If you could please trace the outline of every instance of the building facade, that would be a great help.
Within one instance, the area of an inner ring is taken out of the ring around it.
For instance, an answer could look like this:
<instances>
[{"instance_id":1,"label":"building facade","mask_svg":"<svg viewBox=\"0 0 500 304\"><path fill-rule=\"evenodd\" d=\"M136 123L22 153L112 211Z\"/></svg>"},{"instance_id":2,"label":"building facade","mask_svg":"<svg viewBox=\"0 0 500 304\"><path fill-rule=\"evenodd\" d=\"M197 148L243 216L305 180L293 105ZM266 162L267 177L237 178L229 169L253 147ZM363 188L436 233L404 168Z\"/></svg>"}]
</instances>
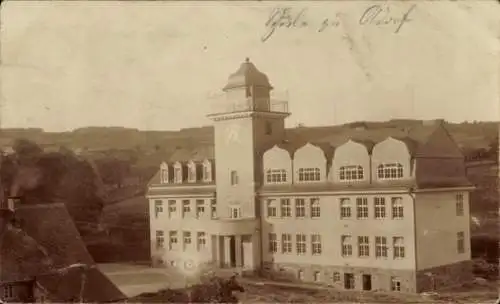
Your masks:
<instances>
[{"instance_id":1,"label":"building facade","mask_svg":"<svg viewBox=\"0 0 500 304\"><path fill-rule=\"evenodd\" d=\"M147 196L150 203L151 250L154 263L189 269L205 263L215 263L218 267L237 268L246 271L256 271L277 279L289 279L337 286L344 289L405 291L416 292L434 289L471 279L469 193L473 188L465 176L464 157L446 129L443 122L437 121L402 130L394 128L389 130L345 129L319 140L310 140L296 129L285 129L285 119L290 115L287 102L273 100L270 93L272 88L267 77L247 60L230 76L224 89L226 102L209 116L214 126L214 141L212 145L202 145L193 149L180 149L162 164L148 186Z\"/></svg>"}]
</instances>

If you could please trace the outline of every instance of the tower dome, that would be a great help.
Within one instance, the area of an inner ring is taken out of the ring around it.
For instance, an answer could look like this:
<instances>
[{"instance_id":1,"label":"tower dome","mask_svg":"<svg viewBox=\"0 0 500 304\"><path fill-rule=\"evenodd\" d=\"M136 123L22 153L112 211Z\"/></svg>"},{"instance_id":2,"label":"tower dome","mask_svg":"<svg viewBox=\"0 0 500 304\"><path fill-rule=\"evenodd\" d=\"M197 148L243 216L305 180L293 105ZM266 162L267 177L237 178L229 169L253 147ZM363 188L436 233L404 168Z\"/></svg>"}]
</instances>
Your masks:
<instances>
[{"instance_id":1,"label":"tower dome","mask_svg":"<svg viewBox=\"0 0 500 304\"><path fill-rule=\"evenodd\" d=\"M226 85L223 89L225 91L230 90L236 88L264 87L270 89L271 91L272 87L266 75L258 70L253 63L250 62L249 58L246 58L245 62L242 63L237 71L229 76L228 81Z\"/></svg>"}]
</instances>

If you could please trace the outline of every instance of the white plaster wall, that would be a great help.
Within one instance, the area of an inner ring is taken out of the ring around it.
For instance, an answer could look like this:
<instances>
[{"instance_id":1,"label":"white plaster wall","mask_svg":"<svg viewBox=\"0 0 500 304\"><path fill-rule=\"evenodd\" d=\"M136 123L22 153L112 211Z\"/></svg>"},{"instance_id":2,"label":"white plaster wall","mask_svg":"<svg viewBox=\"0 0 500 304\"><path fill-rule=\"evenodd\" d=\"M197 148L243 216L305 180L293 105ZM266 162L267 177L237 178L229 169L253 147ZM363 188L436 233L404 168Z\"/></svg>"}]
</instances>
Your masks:
<instances>
[{"instance_id":1,"label":"white plaster wall","mask_svg":"<svg viewBox=\"0 0 500 304\"><path fill-rule=\"evenodd\" d=\"M267 169L285 169L287 173L287 184L292 183L292 160L289 152L275 145L274 147L266 151L263 156L264 180L265 182L266 174Z\"/></svg>"},{"instance_id":2,"label":"white plaster wall","mask_svg":"<svg viewBox=\"0 0 500 304\"><path fill-rule=\"evenodd\" d=\"M360 192L356 194L312 196L283 196L291 199L292 205L292 218L263 218L263 251L264 261L271 262L274 256L274 263L305 263L321 265L332 265L360 267L376 267L388 269L405 269L410 270L415 268L413 216L413 201L408 194L400 193L381 193L376 195ZM295 211L294 200L298 197L305 198L307 207L309 197L320 197L321 217L316 219L294 217ZM368 197L369 219L355 219L355 199L359 196ZM382 196L386 198L387 219L374 219L373 200L375 196ZM390 201L391 197L403 197L404 219L391 219ZM357 236L370 236L370 257L360 259L357 255ZM381 259L375 258L375 236L387 236L388 248L388 257ZM393 259L392 240L396 236L404 237L406 257L402 259ZM340 219L340 200L343 196L351 198L353 219ZM345 258L341 256L341 235L352 235L353 256ZM297 233L305 233L307 237L307 254L302 256L296 254L295 237ZM282 233L292 233L293 247L291 254L281 254L281 237ZM317 256L311 255L311 234L320 234L322 239L322 254ZM268 247L269 242L268 237L270 232L277 233L279 242L277 254L270 254ZM266 209L266 200L271 197L263 196L263 205L262 209L265 215ZM279 201L279 197L273 197Z\"/></svg>"},{"instance_id":3,"label":"white plaster wall","mask_svg":"<svg viewBox=\"0 0 500 304\"><path fill-rule=\"evenodd\" d=\"M445 192L423 193L416 193L416 207L415 211L416 221L417 261L417 266L419 270L454 263L471 259L470 246L470 219L469 196L468 192L461 192L464 196L464 216L456 216L456 203L455 196L459 191L447 191ZM461 254L457 254L457 232L463 231L465 235L465 253Z\"/></svg>"},{"instance_id":4,"label":"white plaster wall","mask_svg":"<svg viewBox=\"0 0 500 304\"><path fill-rule=\"evenodd\" d=\"M345 166L357 165L361 165L364 169L364 180L361 182L369 182L370 172L370 157L367 148L362 144L349 140L349 141L338 147L335 151L332 161L330 172L329 180L340 183L347 183L344 181L340 181L339 172L340 167Z\"/></svg>"},{"instance_id":5,"label":"white plaster wall","mask_svg":"<svg viewBox=\"0 0 500 304\"><path fill-rule=\"evenodd\" d=\"M299 168L320 168L321 180L319 181L326 181L326 172L327 162L326 158L322 149L309 143L295 151L293 158L293 165L292 165L294 172L294 182L298 183L298 172Z\"/></svg>"},{"instance_id":6,"label":"white plaster wall","mask_svg":"<svg viewBox=\"0 0 500 304\"><path fill-rule=\"evenodd\" d=\"M390 137L385 140L376 144L373 149L371 158L372 160L372 180L377 182L377 168L380 164L385 163L400 163L403 167L403 179L407 180L413 178L413 173L410 166L411 162L411 156L407 146L404 142Z\"/></svg>"}]
</instances>

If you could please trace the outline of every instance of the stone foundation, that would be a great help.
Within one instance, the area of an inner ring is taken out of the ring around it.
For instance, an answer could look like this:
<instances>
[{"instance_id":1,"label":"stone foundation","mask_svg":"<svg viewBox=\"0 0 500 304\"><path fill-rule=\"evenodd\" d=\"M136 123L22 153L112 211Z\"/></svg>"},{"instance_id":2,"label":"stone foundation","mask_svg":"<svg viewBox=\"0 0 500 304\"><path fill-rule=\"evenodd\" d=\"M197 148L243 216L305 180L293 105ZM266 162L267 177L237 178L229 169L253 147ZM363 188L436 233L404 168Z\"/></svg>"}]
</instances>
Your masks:
<instances>
[{"instance_id":1,"label":"stone foundation","mask_svg":"<svg viewBox=\"0 0 500 304\"><path fill-rule=\"evenodd\" d=\"M354 282L353 290L363 290L363 275L370 275L371 289L369 290L392 291L391 282L393 278L400 282L400 292L409 292L407 293L417 292L416 287L416 276L414 271L410 270L396 270L373 268L338 266L327 266L307 264L278 264L266 263L262 271L262 275L267 278L273 280L306 283L328 286L340 289L346 289L344 274L348 273L353 274ZM301 275L298 274L302 271Z\"/></svg>"},{"instance_id":2,"label":"stone foundation","mask_svg":"<svg viewBox=\"0 0 500 304\"><path fill-rule=\"evenodd\" d=\"M421 292L437 290L447 287L457 286L466 282L471 282L474 278L472 261L469 260L428 269L418 271L416 276L417 280L417 292Z\"/></svg>"}]
</instances>

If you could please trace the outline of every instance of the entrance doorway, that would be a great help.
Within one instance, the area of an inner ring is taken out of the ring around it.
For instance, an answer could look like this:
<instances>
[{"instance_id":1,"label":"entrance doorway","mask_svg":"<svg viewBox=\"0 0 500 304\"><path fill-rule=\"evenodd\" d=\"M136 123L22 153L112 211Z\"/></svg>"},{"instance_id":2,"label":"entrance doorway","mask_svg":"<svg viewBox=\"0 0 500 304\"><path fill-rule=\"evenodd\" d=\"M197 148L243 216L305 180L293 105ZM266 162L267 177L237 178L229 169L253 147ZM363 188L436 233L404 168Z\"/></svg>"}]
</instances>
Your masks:
<instances>
[{"instance_id":1,"label":"entrance doorway","mask_svg":"<svg viewBox=\"0 0 500 304\"><path fill-rule=\"evenodd\" d=\"M235 238L236 237L232 236L230 238L230 246L229 250L230 254L230 267L235 267L236 265L236 245Z\"/></svg>"},{"instance_id":2,"label":"entrance doorway","mask_svg":"<svg viewBox=\"0 0 500 304\"><path fill-rule=\"evenodd\" d=\"M362 280L363 290L364 290L368 291L372 289L371 275L367 274L363 274L362 276Z\"/></svg>"},{"instance_id":3,"label":"entrance doorway","mask_svg":"<svg viewBox=\"0 0 500 304\"><path fill-rule=\"evenodd\" d=\"M355 287L355 283L354 274L350 273L344 273L344 288L347 289L354 289Z\"/></svg>"}]
</instances>

